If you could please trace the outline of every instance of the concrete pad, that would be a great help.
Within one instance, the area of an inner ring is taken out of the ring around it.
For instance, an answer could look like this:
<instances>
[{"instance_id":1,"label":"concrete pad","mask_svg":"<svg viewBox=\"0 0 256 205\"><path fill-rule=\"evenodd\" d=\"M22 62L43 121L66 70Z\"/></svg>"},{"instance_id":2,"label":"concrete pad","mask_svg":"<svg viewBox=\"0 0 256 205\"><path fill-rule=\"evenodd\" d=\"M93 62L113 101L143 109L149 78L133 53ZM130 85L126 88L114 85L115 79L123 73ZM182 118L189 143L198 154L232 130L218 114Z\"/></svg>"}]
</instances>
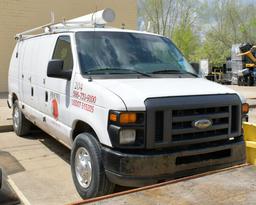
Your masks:
<instances>
[{"instance_id":1,"label":"concrete pad","mask_svg":"<svg viewBox=\"0 0 256 205\"><path fill-rule=\"evenodd\" d=\"M69 161L70 154L70 150L52 138L40 131L39 131L32 134L26 138L16 136L13 132L0 133L0 151L7 152L17 161L18 165L23 167L23 171L22 168L14 173L10 173L9 178L22 193L26 199L31 204L53 204L51 205L66 204L81 199L75 189L72 179ZM1 160L0 165L1 167Z\"/></svg>"},{"instance_id":2,"label":"concrete pad","mask_svg":"<svg viewBox=\"0 0 256 205\"><path fill-rule=\"evenodd\" d=\"M0 166L0 204L5 205L15 205L20 204L20 201L18 197L14 191L9 184L6 176L4 172L3 174L2 168Z\"/></svg>"},{"instance_id":3,"label":"concrete pad","mask_svg":"<svg viewBox=\"0 0 256 205\"><path fill-rule=\"evenodd\" d=\"M150 205L194 205L201 204L214 205L218 204L225 205L254 205L256 200L256 166L244 166L246 167L237 168L192 179L189 179L174 183L166 183L161 186L119 196L112 198L100 200L88 204L95 205ZM83 204L82 202L76 204Z\"/></svg>"}]
</instances>

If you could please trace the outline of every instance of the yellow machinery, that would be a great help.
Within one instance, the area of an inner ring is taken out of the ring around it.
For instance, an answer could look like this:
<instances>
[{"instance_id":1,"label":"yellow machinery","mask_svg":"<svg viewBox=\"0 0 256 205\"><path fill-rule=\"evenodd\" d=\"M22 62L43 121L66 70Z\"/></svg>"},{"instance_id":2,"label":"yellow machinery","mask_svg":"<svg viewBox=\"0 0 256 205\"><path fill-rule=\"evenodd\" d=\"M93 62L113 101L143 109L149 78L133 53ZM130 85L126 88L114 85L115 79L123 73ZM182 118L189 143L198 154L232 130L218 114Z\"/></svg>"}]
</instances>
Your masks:
<instances>
[{"instance_id":1,"label":"yellow machinery","mask_svg":"<svg viewBox=\"0 0 256 205\"><path fill-rule=\"evenodd\" d=\"M246 144L246 148L247 162L250 164L256 165L256 124L255 124L244 122L243 126L245 139Z\"/></svg>"},{"instance_id":2,"label":"yellow machinery","mask_svg":"<svg viewBox=\"0 0 256 205\"><path fill-rule=\"evenodd\" d=\"M242 56L246 59L244 63L243 69L238 72L238 85L242 85L253 86L256 80L256 46L253 46L249 44L244 44L239 47L239 48L241 52L238 56Z\"/></svg>"}]
</instances>

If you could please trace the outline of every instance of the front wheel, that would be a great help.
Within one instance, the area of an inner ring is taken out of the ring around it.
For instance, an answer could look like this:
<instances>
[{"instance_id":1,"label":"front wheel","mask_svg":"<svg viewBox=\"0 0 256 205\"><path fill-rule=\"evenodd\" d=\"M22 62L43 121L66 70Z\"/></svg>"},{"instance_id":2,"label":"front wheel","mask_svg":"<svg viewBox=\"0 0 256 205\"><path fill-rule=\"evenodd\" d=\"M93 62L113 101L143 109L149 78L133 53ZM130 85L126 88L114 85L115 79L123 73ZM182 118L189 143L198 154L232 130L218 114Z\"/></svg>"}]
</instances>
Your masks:
<instances>
[{"instance_id":1,"label":"front wheel","mask_svg":"<svg viewBox=\"0 0 256 205\"><path fill-rule=\"evenodd\" d=\"M74 142L73 147L71 153L71 168L73 180L76 188L78 192L83 199L90 198L100 196L112 193L114 189L115 185L109 181L105 173L102 161L101 152L101 147L99 143L94 136L88 133L82 133L77 136Z\"/></svg>"}]
</instances>

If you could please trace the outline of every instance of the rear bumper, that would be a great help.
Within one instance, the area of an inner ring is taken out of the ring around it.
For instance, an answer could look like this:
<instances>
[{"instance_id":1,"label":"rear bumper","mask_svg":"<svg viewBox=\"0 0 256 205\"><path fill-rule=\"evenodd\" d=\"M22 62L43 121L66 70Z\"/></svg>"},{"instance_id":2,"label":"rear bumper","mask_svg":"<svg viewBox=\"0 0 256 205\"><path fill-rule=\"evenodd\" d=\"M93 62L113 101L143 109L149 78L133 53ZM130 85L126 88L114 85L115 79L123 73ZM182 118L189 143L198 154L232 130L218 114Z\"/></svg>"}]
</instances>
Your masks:
<instances>
[{"instance_id":1,"label":"rear bumper","mask_svg":"<svg viewBox=\"0 0 256 205\"><path fill-rule=\"evenodd\" d=\"M159 182L160 181L186 176L213 170L229 167L235 165L241 164L245 162L245 145L244 141L238 142L221 146L187 151L173 152L138 154L127 154L107 148L103 148L103 160L106 174L110 181L116 184L124 186L137 187L143 186Z\"/></svg>"}]
</instances>

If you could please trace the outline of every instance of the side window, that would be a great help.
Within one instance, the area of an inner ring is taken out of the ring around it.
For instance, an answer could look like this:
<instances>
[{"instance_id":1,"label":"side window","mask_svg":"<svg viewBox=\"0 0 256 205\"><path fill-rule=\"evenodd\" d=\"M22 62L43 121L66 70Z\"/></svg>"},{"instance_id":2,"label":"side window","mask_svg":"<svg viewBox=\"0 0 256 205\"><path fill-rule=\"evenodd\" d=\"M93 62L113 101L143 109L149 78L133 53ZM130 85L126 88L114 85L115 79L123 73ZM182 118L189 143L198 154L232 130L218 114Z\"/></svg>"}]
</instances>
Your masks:
<instances>
[{"instance_id":1,"label":"side window","mask_svg":"<svg viewBox=\"0 0 256 205\"><path fill-rule=\"evenodd\" d=\"M52 59L60 59L64 61L63 71L64 70L72 70L73 68L73 59L71 47L71 41L69 36L60 36L58 39L56 44L55 47Z\"/></svg>"}]
</instances>

